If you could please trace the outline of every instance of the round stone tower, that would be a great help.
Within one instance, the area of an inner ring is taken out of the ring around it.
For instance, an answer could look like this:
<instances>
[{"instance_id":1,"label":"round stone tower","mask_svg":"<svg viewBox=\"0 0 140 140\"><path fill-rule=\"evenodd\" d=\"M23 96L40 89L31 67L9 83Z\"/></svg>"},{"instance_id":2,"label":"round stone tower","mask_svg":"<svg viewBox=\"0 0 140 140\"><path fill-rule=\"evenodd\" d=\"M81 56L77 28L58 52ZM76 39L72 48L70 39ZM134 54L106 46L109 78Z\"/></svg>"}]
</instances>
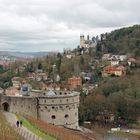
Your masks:
<instances>
[{"instance_id":1,"label":"round stone tower","mask_svg":"<svg viewBox=\"0 0 140 140\"><path fill-rule=\"evenodd\" d=\"M39 119L43 120L44 121L55 125L62 126L73 129L78 129L79 125L78 124L78 116L79 98L79 94L78 92L70 91L45 91L39 95L38 100L38 115Z\"/></svg>"}]
</instances>

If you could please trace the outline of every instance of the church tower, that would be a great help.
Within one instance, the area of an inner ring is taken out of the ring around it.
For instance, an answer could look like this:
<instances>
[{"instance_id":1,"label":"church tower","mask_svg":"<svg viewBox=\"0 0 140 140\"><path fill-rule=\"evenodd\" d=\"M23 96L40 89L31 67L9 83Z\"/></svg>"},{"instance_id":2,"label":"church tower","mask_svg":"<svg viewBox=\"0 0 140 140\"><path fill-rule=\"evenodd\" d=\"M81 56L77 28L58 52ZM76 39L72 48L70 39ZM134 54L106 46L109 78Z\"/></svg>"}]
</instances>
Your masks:
<instances>
[{"instance_id":1,"label":"church tower","mask_svg":"<svg viewBox=\"0 0 140 140\"><path fill-rule=\"evenodd\" d=\"M80 48L84 48L85 46L85 42L84 35L80 35Z\"/></svg>"}]
</instances>

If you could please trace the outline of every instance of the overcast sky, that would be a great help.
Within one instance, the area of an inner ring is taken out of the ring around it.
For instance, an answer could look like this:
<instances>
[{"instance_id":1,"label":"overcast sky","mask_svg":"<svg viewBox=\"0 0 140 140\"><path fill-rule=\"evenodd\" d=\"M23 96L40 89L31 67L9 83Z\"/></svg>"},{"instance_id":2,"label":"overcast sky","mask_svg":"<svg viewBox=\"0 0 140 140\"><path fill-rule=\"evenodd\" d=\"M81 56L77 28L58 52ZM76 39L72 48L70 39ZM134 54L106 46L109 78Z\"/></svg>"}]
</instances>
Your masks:
<instances>
[{"instance_id":1,"label":"overcast sky","mask_svg":"<svg viewBox=\"0 0 140 140\"><path fill-rule=\"evenodd\" d=\"M61 51L65 48L75 48L79 43L79 35L84 33L85 35L89 34L91 36L97 35L103 33L122 27L140 23L140 0L0 0L0 51L7 51L5 50L13 51Z\"/></svg>"}]
</instances>

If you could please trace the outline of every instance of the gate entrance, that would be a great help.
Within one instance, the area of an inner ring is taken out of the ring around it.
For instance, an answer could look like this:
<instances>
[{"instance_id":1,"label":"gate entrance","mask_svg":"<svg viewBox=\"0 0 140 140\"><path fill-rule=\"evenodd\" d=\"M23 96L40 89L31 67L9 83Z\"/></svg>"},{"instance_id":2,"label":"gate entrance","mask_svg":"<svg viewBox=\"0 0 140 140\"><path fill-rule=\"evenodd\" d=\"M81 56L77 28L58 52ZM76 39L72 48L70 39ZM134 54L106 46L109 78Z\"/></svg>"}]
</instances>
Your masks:
<instances>
[{"instance_id":1,"label":"gate entrance","mask_svg":"<svg viewBox=\"0 0 140 140\"><path fill-rule=\"evenodd\" d=\"M9 111L9 104L6 102L2 104L2 106L4 111Z\"/></svg>"}]
</instances>

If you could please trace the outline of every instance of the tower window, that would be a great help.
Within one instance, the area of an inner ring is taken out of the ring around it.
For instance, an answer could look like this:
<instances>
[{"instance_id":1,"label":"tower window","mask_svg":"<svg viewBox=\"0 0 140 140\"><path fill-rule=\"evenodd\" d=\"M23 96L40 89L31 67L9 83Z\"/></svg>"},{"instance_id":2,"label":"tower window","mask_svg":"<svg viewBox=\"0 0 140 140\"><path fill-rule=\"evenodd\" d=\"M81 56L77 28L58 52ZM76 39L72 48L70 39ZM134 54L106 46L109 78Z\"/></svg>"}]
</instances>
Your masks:
<instances>
[{"instance_id":1,"label":"tower window","mask_svg":"<svg viewBox=\"0 0 140 140\"><path fill-rule=\"evenodd\" d=\"M54 119L57 117L54 115L51 116L53 120Z\"/></svg>"},{"instance_id":2,"label":"tower window","mask_svg":"<svg viewBox=\"0 0 140 140\"><path fill-rule=\"evenodd\" d=\"M70 116L67 114L66 113L65 118L68 118Z\"/></svg>"}]
</instances>

